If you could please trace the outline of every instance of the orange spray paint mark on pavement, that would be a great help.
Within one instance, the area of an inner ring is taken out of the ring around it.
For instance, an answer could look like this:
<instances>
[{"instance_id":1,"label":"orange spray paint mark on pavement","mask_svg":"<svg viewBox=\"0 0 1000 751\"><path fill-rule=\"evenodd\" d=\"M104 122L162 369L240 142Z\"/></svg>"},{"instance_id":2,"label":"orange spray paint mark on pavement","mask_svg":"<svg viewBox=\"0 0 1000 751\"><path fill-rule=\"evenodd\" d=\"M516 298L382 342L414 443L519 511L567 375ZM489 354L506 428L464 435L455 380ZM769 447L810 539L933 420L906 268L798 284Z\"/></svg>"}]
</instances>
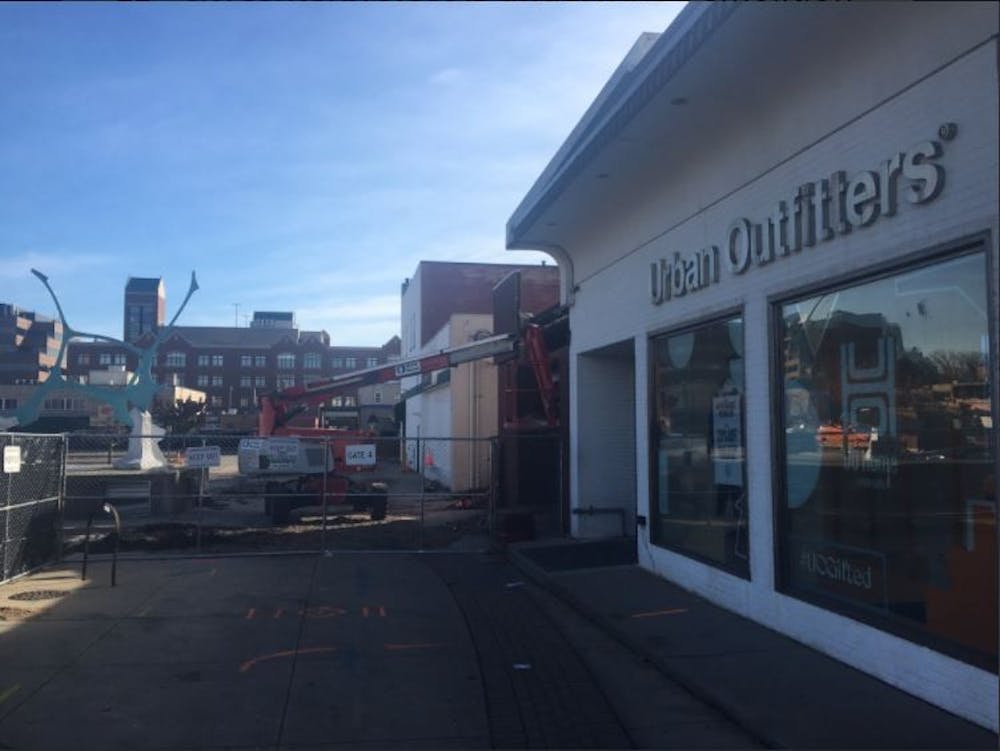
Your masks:
<instances>
[{"instance_id":1,"label":"orange spray paint mark on pavement","mask_svg":"<svg viewBox=\"0 0 1000 751\"><path fill-rule=\"evenodd\" d=\"M679 608L677 609L672 609L632 614L630 618L643 618L677 614L688 612L686 608Z\"/></svg>"},{"instance_id":2,"label":"orange spray paint mark on pavement","mask_svg":"<svg viewBox=\"0 0 1000 751\"><path fill-rule=\"evenodd\" d=\"M247 672L259 663L275 659L307 654L327 653L335 651L336 647L314 647L297 650L288 650L274 653L250 659L244 662L240 665L239 672L243 673Z\"/></svg>"}]
</instances>

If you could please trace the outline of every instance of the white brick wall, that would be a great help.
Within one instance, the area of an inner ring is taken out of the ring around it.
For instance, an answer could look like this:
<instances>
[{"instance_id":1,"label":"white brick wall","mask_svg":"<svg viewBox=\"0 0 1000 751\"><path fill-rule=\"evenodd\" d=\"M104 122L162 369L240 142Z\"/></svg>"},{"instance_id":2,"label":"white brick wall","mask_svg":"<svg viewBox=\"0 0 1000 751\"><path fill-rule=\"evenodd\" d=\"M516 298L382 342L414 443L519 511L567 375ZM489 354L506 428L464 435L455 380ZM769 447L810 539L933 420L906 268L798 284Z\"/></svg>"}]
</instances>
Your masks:
<instances>
[{"instance_id":1,"label":"white brick wall","mask_svg":"<svg viewBox=\"0 0 1000 751\"><path fill-rule=\"evenodd\" d=\"M881 39L878 47L822 49L789 77L786 88L773 79L758 115L749 112L729 138L692 149L692 157L657 183L616 197L620 212L601 227L590 226L571 250L580 287L572 311L572 496L574 505L587 505L605 492L592 468L597 427L605 420L612 434L621 428L611 410L627 405L610 402L608 384L623 383L622 375L581 354L623 340L636 340L633 412L637 508L648 516L647 342L650 334L709 314L741 308L745 319L749 513L752 581L745 581L648 544L648 532L640 531L641 564L726 607L757 620L971 720L997 730L999 697L996 676L873 628L774 592L770 371L768 349L768 298L804 285L815 284L974 233L991 231L993 269L998 269L997 40L972 48L996 32L995 10L973 11L943 26L941 35L927 35L927 19L901 20L891 33L858 32ZM736 277L723 268L720 284L655 307L647 299L650 262L714 244L723 248L725 227L738 216L761 222L798 184L827 177L834 171L876 170L881 160L922 140L935 139L939 124L957 122L958 137L944 144L945 187L938 198L919 207L900 200L897 216L879 218L872 225ZM783 129L781 138L767 137L759 150L754 146L766 123ZM799 156L779 164L817 134L828 134ZM918 12L949 15L947 3ZM662 234L658 239L635 251L643 240ZM996 311L997 282L991 288Z\"/></svg>"}]
</instances>

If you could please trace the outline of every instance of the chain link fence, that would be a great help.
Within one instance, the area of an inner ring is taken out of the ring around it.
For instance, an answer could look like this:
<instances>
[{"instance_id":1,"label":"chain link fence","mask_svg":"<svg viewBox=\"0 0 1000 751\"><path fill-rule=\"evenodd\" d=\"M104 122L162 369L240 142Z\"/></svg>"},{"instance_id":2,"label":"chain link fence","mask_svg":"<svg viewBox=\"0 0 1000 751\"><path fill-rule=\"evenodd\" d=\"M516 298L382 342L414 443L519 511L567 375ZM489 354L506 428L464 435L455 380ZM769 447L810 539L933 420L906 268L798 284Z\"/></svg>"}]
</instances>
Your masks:
<instances>
[{"instance_id":1,"label":"chain link fence","mask_svg":"<svg viewBox=\"0 0 1000 751\"><path fill-rule=\"evenodd\" d=\"M108 552L112 549L114 521L104 504L113 504L121 523L120 550L203 552L486 549L496 506L496 439L391 438L360 435L268 438L215 434L136 438L125 435L87 433L67 436L64 517L65 554L83 551L88 519L94 518L89 547L91 552ZM161 466L142 468L128 466L128 459L155 457Z\"/></svg>"},{"instance_id":2,"label":"chain link fence","mask_svg":"<svg viewBox=\"0 0 1000 751\"><path fill-rule=\"evenodd\" d=\"M5 581L35 568L57 557L59 553L60 517L65 441L62 435L38 435L3 432L0 436L0 452L2 459L0 472L0 581Z\"/></svg>"}]
</instances>

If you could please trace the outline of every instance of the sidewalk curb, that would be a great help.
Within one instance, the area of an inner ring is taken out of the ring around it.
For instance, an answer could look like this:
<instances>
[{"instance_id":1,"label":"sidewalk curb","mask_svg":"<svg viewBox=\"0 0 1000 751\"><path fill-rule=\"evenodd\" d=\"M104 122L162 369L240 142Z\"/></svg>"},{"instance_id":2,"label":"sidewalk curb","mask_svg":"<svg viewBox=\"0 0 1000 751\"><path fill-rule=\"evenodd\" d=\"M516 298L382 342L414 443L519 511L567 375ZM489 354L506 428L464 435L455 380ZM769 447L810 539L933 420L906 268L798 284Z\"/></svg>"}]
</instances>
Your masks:
<instances>
[{"instance_id":1,"label":"sidewalk curb","mask_svg":"<svg viewBox=\"0 0 1000 751\"><path fill-rule=\"evenodd\" d=\"M529 560L518 551L508 547L505 552L509 561L529 579L568 605L623 646L652 665L665 676L682 687L698 700L718 711L766 748L783 749L789 747L755 727L752 717L735 705L721 699L695 681L677 673L658 655L639 640L631 636L606 616L592 609L570 591L555 581L549 573Z\"/></svg>"}]
</instances>

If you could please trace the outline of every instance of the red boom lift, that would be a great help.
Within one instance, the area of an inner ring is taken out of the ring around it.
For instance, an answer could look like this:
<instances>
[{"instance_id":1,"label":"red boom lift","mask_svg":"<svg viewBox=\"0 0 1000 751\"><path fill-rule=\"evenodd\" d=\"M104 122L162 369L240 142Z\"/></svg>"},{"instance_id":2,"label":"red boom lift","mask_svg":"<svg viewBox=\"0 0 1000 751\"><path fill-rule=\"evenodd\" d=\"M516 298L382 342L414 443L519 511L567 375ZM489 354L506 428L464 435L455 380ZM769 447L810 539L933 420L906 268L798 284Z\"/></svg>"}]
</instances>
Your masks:
<instances>
[{"instance_id":1,"label":"red boom lift","mask_svg":"<svg viewBox=\"0 0 1000 751\"><path fill-rule=\"evenodd\" d=\"M513 351L516 342L513 334L503 334L388 365L327 378L264 395L259 398L258 438L241 440L239 448L240 473L265 476L267 480L267 512L275 523L286 522L292 507L314 505L318 495L321 503L324 487L327 501L333 504L342 504L349 492L371 508L372 518L379 519L385 516L385 488L378 483L355 483L345 473L362 471L366 465L354 463L356 454L348 451L349 447L361 447L371 438L362 432L329 428L293 426L288 423L293 417L334 397L356 392L359 387L420 375ZM329 448L329 456L323 450L324 442Z\"/></svg>"}]
</instances>

